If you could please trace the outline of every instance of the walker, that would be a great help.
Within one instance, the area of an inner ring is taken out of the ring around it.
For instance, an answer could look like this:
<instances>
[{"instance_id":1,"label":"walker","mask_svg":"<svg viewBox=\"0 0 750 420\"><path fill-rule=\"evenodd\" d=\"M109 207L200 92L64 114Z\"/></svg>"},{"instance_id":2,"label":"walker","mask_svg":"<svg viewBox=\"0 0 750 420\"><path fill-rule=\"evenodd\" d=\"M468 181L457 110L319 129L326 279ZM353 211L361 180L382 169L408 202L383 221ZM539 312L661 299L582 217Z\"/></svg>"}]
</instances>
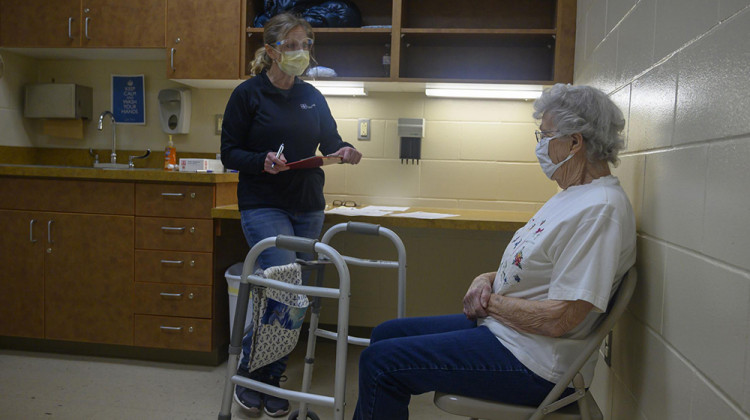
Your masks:
<instances>
[{"instance_id":1,"label":"walker","mask_svg":"<svg viewBox=\"0 0 750 420\"><path fill-rule=\"evenodd\" d=\"M308 404L333 407L335 420L344 420L347 344L369 346L370 339L348 336L350 278L347 264L377 268L398 268L398 302L397 317L405 316L405 279L406 261L405 248L399 237L391 230L377 225L355 222L333 225L323 236L321 241L311 239L281 235L264 239L251 248L245 260L239 288L237 306L229 349L228 368L219 420L231 420L231 406L233 401L234 385L240 385L267 394L300 402L299 409L290 413L288 420L305 419L320 420L316 413L308 409ZM242 340L245 333L244 328L251 284L254 289L260 287L273 287L287 292L307 294L310 299L312 308L301 391L286 390L235 374L242 349ZM318 259L313 261L297 261L307 270L317 269L315 286L304 285L298 286L257 276L252 274L256 260L262 251L273 246L293 251L318 254ZM386 237L392 241L398 252L398 261L372 260L343 256L328 244L334 235L345 232ZM321 337L336 341L336 354L334 378L334 396L330 396L310 393L316 338ZM322 297L338 299L337 332L319 329L318 324ZM336 267L339 277L339 289L322 287L324 269L330 263Z\"/></svg>"}]
</instances>

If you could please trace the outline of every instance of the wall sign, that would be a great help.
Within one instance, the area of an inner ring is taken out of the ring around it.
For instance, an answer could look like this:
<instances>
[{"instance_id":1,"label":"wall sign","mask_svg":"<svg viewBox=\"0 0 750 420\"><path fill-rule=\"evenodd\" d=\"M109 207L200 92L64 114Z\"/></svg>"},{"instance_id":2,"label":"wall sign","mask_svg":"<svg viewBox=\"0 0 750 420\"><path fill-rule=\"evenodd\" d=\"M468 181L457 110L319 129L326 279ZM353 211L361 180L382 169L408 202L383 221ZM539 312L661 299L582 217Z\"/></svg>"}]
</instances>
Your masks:
<instances>
[{"instance_id":1,"label":"wall sign","mask_svg":"<svg viewBox=\"0 0 750 420\"><path fill-rule=\"evenodd\" d=\"M112 110L117 124L128 124L145 125L145 90L144 75L112 75Z\"/></svg>"}]
</instances>

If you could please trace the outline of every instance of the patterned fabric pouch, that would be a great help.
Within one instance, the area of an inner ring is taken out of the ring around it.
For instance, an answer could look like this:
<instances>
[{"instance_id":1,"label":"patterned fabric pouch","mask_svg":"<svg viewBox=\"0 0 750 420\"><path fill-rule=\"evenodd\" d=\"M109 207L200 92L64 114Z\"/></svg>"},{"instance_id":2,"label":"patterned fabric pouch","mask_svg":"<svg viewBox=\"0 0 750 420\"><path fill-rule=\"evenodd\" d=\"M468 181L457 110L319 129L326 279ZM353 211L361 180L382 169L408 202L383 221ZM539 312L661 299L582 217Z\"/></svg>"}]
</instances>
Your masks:
<instances>
[{"instance_id":1,"label":"patterned fabric pouch","mask_svg":"<svg viewBox=\"0 0 750 420\"><path fill-rule=\"evenodd\" d=\"M296 345L309 302L307 295L285 292L277 289L261 288L258 293L253 293L253 321L249 334L252 334L251 358L249 370L252 371L273 362L290 353ZM295 263L289 265L270 267L263 272L264 277L296 285L301 285L301 268L299 264ZM254 332L257 326L257 334Z\"/></svg>"}]
</instances>

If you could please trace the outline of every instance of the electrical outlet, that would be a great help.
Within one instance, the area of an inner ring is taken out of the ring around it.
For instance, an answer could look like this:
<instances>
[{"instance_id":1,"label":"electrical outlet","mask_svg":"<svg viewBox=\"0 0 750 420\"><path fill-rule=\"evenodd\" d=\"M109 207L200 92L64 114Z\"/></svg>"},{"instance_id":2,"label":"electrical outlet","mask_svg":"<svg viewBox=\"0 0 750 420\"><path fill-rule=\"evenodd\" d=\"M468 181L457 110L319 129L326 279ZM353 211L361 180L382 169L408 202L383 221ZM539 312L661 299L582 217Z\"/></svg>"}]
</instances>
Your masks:
<instances>
[{"instance_id":1,"label":"electrical outlet","mask_svg":"<svg viewBox=\"0 0 750 420\"><path fill-rule=\"evenodd\" d=\"M223 118L223 114L215 114L215 134L220 135L222 131Z\"/></svg>"},{"instance_id":2,"label":"electrical outlet","mask_svg":"<svg viewBox=\"0 0 750 420\"><path fill-rule=\"evenodd\" d=\"M357 140L370 140L370 119L358 119L358 129Z\"/></svg>"}]
</instances>

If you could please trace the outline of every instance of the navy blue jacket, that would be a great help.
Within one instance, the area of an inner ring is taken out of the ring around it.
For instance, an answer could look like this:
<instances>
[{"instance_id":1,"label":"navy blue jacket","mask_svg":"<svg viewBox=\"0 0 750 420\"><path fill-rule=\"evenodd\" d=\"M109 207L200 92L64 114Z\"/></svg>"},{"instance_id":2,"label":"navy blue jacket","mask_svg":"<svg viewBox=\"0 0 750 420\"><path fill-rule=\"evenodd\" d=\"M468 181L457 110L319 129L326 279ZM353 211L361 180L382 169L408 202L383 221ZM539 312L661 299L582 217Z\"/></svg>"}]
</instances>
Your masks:
<instances>
[{"instance_id":1,"label":"navy blue jacket","mask_svg":"<svg viewBox=\"0 0 750 420\"><path fill-rule=\"evenodd\" d=\"M278 208L294 211L312 211L325 209L325 202L323 194L324 172L321 168L284 171L274 175L263 172L264 159L269 151L276 152L282 142L285 146L283 154L289 163L315 155L317 147L325 155L333 153L342 147L351 145L343 141L338 133L335 121L323 96L315 87L296 78L292 88L287 97L274 86L264 72L239 85L230 96L223 118L221 141L221 159L226 168L239 170L238 203L240 210L259 208Z\"/></svg>"}]
</instances>

